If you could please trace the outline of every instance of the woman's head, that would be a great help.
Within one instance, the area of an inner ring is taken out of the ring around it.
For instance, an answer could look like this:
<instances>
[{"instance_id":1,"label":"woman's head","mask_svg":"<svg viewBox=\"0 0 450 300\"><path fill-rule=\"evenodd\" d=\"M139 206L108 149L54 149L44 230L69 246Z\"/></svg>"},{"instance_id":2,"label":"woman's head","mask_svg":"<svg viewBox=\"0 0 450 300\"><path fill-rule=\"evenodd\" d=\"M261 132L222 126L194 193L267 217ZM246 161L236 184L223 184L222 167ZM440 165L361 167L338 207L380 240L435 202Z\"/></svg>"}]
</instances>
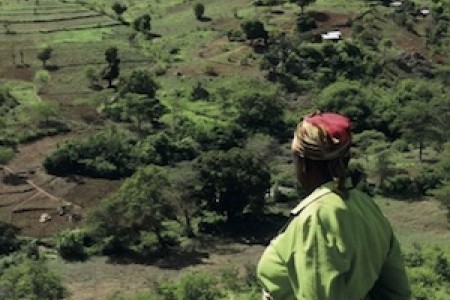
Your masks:
<instances>
[{"instance_id":1,"label":"woman's head","mask_svg":"<svg viewBox=\"0 0 450 300\"><path fill-rule=\"evenodd\" d=\"M312 189L326 181L333 179L338 182L338 189L343 191L346 170L349 159L349 153L351 141L351 134L350 130L351 122L347 117L334 113L314 113L305 117L298 125L294 133L294 137L292 143L292 150L294 155L298 178L301 184L306 188Z\"/></svg>"}]
</instances>

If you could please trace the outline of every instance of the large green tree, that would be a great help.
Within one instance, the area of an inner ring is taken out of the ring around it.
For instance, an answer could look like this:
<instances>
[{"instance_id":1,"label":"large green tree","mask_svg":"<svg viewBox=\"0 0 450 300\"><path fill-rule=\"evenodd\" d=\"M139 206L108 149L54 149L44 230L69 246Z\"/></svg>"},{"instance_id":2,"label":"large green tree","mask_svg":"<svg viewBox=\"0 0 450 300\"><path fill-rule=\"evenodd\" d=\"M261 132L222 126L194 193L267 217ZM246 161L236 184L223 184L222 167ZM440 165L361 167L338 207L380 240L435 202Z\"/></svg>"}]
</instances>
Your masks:
<instances>
[{"instance_id":1,"label":"large green tree","mask_svg":"<svg viewBox=\"0 0 450 300\"><path fill-rule=\"evenodd\" d=\"M145 95L149 98L154 98L159 85L154 81L152 73L150 71L141 69L134 69L129 75L124 77L120 82L119 89L120 93L132 93Z\"/></svg>"},{"instance_id":2,"label":"large green tree","mask_svg":"<svg viewBox=\"0 0 450 300\"><path fill-rule=\"evenodd\" d=\"M152 123L159 119L167 110L163 104L159 100L155 98L151 98L145 95L137 94L133 93L129 93L124 96L124 111L127 117L134 119L137 128L140 133L142 126L142 122L145 121Z\"/></svg>"},{"instance_id":3,"label":"large green tree","mask_svg":"<svg viewBox=\"0 0 450 300\"><path fill-rule=\"evenodd\" d=\"M260 158L255 156L251 153L239 148L234 148L228 151L210 151L201 156L197 166L200 172L201 192L202 197L206 200L209 208L226 214L228 220L230 220L238 214L242 212L247 205L254 209L259 209L263 207L266 193L270 187L270 175L267 164Z\"/></svg>"},{"instance_id":4,"label":"large green tree","mask_svg":"<svg viewBox=\"0 0 450 300\"><path fill-rule=\"evenodd\" d=\"M351 81L345 81L341 82L337 82L324 89L318 96L317 105L319 109L323 111L340 113L350 118L352 122L352 129L356 132L360 132L372 128L373 120L374 102L372 98L362 85L357 82Z\"/></svg>"},{"instance_id":5,"label":"large green tree","mask_svg":"<svg viewBox=\"0 0 450 300\"><path fill-rule=\"evenodd\" d=\"M166 175L163 169L155 166L149 166L140 169L131 177L127 179L117 192L106 198L89 218L90 222L94 229L96 236L100 237L104 240L114 240L119 247L127 248L142 241L142 233L149 232L154 233L159 243L160 247L166 248L167 244L163 234L165 227L165 221L175 218L174 207L168 199L168 191L169 183Z\"/></svg>"},{"instance_id":6,"label":"large green tree","mask_svg":"<svg viewBox=\"0 0 450 300\"><path fill-rule=\"evenodd\" d=\"M0 270L0 285L2 294L0 296L3 299L13 299L42 300L55 300L62 299L67 295L67 291L63 286L60 278L48 268L44 261L40 260L33 260L27 259L19 262L15 262L10 266L8 268Z\"/></svg>"},{"instance_id":7,"label":"large green tree","mask_svg":"<svg viewBox=\"0 0 450 300\"><path fill-rule=\"evenodd\" d=\"M237 96L237 108L238 114L237 119L237 123L242 125L252 131L267 133L279 133L283 126L283 106L281 101L281 97L274 88L273 90L269 90L247 91Z\"/></svg>"},{"instance_id":8,"label":"large green tree","mask_svg":"<svg viewBox=\"0 0 450 300\"><path fill-rule=\"evenodd\" d=\"M414 100L401 107L398 112L395 120L393 124L394 127L398 128L404 139L409 142L418 146L419 150L419 160L422 160L423 150L427 142L434 143L442 143L444 133L440 125L440 122L436 112L431 104L424 101L418 101Z\"/></svg>"}]
</instances>

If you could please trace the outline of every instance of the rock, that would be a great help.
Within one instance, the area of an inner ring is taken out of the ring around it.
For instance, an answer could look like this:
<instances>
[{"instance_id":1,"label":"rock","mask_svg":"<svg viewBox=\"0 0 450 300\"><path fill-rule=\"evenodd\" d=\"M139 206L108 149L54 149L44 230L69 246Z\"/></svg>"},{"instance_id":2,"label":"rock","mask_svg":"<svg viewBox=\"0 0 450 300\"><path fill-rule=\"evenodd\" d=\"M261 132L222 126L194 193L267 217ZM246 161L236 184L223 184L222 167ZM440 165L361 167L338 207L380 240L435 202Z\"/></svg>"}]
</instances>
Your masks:
<instances>
[{"instance_id":1,"label":"rock","mask_svg":"<svg viewBox=\"0 0 450 300\"><path fill-rule=\"evenodd\" d=\"M49 221L51 220L51 216L47 213L42 213L44 214L41 214L39 221L40 223L44 223Z\"/></svg>"}]
</instances>

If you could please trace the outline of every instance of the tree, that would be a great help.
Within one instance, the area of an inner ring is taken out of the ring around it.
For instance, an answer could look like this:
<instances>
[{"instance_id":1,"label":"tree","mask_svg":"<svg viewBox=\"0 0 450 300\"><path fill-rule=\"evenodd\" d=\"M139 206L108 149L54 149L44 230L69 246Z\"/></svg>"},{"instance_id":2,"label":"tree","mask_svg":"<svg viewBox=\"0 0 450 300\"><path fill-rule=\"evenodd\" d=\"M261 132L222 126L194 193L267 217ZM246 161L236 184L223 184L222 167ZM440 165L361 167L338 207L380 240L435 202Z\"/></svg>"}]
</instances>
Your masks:
<instances>
[{"instance_id":1,"label":"tree","mask_svg":"<svg viewBox=\"0 0 450 300\"><path fill-rule=\"evenodd\" d=\"M268 32L265 30L264 25L261 21L257 20L250 20L241 24L241 27L245 34L247 38L247 39L251 40L251 44L256 39L260 38L264 39L264 43L267 44L268 36Z\"/></svg>"},{"instance_id":2,"label":"tree","mask_svg":"<svg viewBox=\"0 0 450 300\"><path fill-rule=\"evenodd\" d=\"M356 146L356 150L360 151L365 158L367 164L370 151L371 152L377 152L383 149L378 149L378 145L386 145L386 138L383 133L375 130L366 130L358 134L355 134L353 138L353 142Z\"/></svg>"},{"instance_id":3,"label":"tree","mask_svg":"<svg viewBox=\"0 0 450 300\"><path fill-rule=\"evenodd\" d=\"M126 248L139 241L142 233L146 232L150 232L154 233L161 247L165 248L168 246L163 234L165 227L165 221L171 219L175 219L174 208L170 202L168 197L169 189L169 183L165 171L161 168L154 166L150 166L137 170L133 176L127 179L117 192L105 199L89 218L90 222L94 229L94 233L98 236L104 239L114 239L118 240L120 245Z\"/></svg>"},{"instance_id":4,"label":"tree","mask_svg":"<svg viewBox=\"0 0 450 300\"><path fill-rule=\"evenodd\" d=\"M279 133L283 123L282 117L283 115L283 107L280 101L280 96L278 95L276 90L263 91L248 91L238 96L237 103L238 101L238 110L237 123L245 125L244 127L254 131L268 133Z\"/></svg>"},{"instance_id":5,"label":"tree","mask_svg":"<svg viewBox=\"0 0 450 300\"><path fill-rule=\"evenodd\" d=\"M149 98L154 98L159 85L155 82L153 78L153 74L149 71L141 69L135 69L127 76L121 81L119 88L120 93L124 94L129 93L141 94L145 95Z\"/></svg>"},{"instance_id":6,"label":"tree","mask_svg":"<svg viewBox=\"0 0 450 300\"><path fill-rule=\"evenodd\" d=\"M127 10L127 8L126 4L119 2L114 2L111 8L116 13L120 20L122 18L122 14Z\"/></svg>"},{"instance_id":7,"label":"tree","mask_svg":"<svg viewBox=\"0 0 450 300\"><path fill-rule=\"evenodd\" d=\"M400 108L395 119L393 126L398 128L404 139L409 142L418 145L419 149L419 160L422 161L423 150L425 146L425 142L438 143L443 141L443 132L439 125L439 120L436 111L429 105L431 104L424 101L413 100Z\"/></svg>"},{"instance_id":8,"label":"tree","mask_svg":"<svg viewBox=\"0 0 450 300\"><path fill-rule=\"evenodd\" d=\"M306 16L302 14L297 19L297 30L300 32L304 32L317 28L317 25L314 18L309 16Z\"/></svg>"},{"instance_id":9,"label":"tree","mask_svg":"<svg viewBox=\"0 0 450 300\"><path fill-rule=\"evenodd\" d=\"M7 268L0 273L0 286L7 296L3 299L18 299L41 300L53 300L62 299L67 295L67 291L62 284L61 279L47 267L44 261L40 260L35 260L27 259L20 262L16 262L11 266Z\"/></svg>"},{"instance_id":10,"label":"tree","mask_svg":"<svg viewBox=\"0 0 450 300\"><path fill-rule=\"evenodd\" d=\"M227 217L228 221L232 220L237 214L242 213L243 209L248 205L255 209L260 209L263 207L266 193L270 187L270 175L267 164L261 159L244 150L238 148L234 148L228 151L211 151L206 153L199 158L197 166L200 175L201 189L201 195L206 201L209 208L224 213Z\"/></svg>"},{"instance_id":11,"label":"tree","mask_svg":"<svg viewBox=\"0 0 450 300\"><path fill-rule=\"evenodd\" d=\"M17 238L18 232L19 234L19 229L9 224L0 221L0 256L5 255L6 255L19 249L19 241Z\"/></svg>"},{"instance_id":12,"label":"tree","mask_svg":"<svg viewBox=\"0 0 450 300\"><path fill-rule=\"evenodd\" d=\"M319 110L339 113L345 115L351 119L353 130L358 133L368 129L372 128L374 105L374 101L366 90L358 82L350 81L345 81L341 82L337 82L328 86L318 95L317 104Z\"/></svg>"},{"instance_id":13,"label":"tree","mask_svg":"<svg viewBox=\"0 0 450 300\"><path fill-rule=\"evenodd\" d=\"M163 104L156 98L151 98L146 95L131 93L127 93L124 98L125 112L126 115L135 119L138 130L141 131L142 127L142 121L146 120L152 123L164 114L167 110Z\"/></svg>"},{"instance_id":14,"label":"tree","mask_svg":"<svg viewBox=\"0 0 450 300\"><path fill-rule=\"evenodd\" d=\"M184 232L186 236L191 237L195 235L191 220L193 215L199 211L201 200L198 187L200 186L199 174L198 170L194 169L193 165L190 163L180 163L176 165L168 172L171 185L173 187L173 191L170 195L174 202L181 211L180 213L184 219Z\"/></svg>"},{"instance_id":15,"label":"tree","mask_svg":"<svg viewBox=\"0 0 450 300\"><path fill-rule=\"evenodd\" d=\"M204 4L200 3L196 3L194 6L194 13L196 17L197 20L201 20L203 18L205 10L205 8Z\"/></svg>"},{"instance_id":16,"label":"tree","mask_svg":"<svg viewBox=\"0 0 450 300\"><path fill-rule=\"evenodd\" d=\"M291 3L295 3L299 6L301 7L301 14L304 14L304 10L305 6L307 6L315 2L317 0L290 0Z\"/></svg>"},{"instance_id":17,"label":"tree","mask_svg":"<svg viewBox=\"0 0 450 300\"><path fill-rule=\"evenodd\" d=\"M105 52L105 59L108 64L108 66L103 70L102 74L102 78L108 80L108 88L112 87L112 81L118 77L120 72L120 70L119 66L120 60L118 57L118 49L115 47L109 47Z\"/></svg>"},{"instance_id":18,"label":"tree","mask_svg":"<svg viewBox=\"0 0 450 300\"><path fill-rule=\"evenodd\" d=\"M47 62L51 57L53 50L51 47L47 46L45 46L45 47L41 49L39 53L37 54L37 58L42 61L43 67L46 68L46 64Z\"/></svg>"},{"instance_id":19,"label":"tree","mask_svg":"<svg viewBox=\"0 0 450 300\"><path fill-rule=\"evenodd\" d=\"M148 14L143 14L134 20L132 24L133 24L133 28L137 31L142 31L140 32L146 33L150 32L151 28L151 16Z\"/></svg>"}]
</instances>

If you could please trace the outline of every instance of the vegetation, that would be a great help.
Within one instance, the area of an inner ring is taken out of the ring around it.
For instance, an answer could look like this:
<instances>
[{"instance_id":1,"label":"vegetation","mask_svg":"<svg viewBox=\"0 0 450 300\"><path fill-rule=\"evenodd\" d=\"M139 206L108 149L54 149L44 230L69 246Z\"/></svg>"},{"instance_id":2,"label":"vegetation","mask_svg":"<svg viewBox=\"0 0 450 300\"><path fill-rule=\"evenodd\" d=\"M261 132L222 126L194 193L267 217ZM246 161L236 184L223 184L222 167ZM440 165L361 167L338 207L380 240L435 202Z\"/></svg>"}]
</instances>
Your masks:
<instances>
[{"instance_id":1,"label":"vegetation","mask_svg":"<svg viewBox=\"0 0 450 300\"><path fill-rule=\"evenodd\" d=\"M203 18L205 10L205 8L204 4L200 3L196 3L194 6L194 13L196 17L197 20L201 20Z\"/></svg>"},{"instance_id":2,"label":"vegetation","mask_svg":"<svg viewBox=\"0 0 450 300\"><path fill-rule=\"evenodd\" d=\"M427 215L425 208L438 200L450 212L449 104L448 27L450 12L448 1L404 1L401 8L389 7L389 1L351 1L211 0L206 3L179 0L163 1L48 1L44 4L5 0L2 5L0 34L5 35L0 53L0 163L11 169L14 175L2 174L0 220L14 225L0 223L0 299L5 290L12 299L58 299L66 295L59 279L47 270L47 263L61 267L54 272L60 273L76 259L79 267L89 264L88 256L107 255L111 261L142 263L163 267L152 279L172 268L181 271L180 278L171 277L138 287L147 289L133 299L260 299L260 290L254 277L254 265L243 265L217 270L215 262L223 244L238 244L236 255L254 256L285 222L289 210L303 194L296 184L289 149L292 132L301 115L317 110L341 112L351 118L354 135L352 179L375 198L385 212L398 207L420 207L420 215ZM407 217L393 213L390 218L404 225L400 231L415 299L443 299L448 285L447 223L430 215L429 224L415 214ZM53 215L60 202L41 193L38 201L29 201L30 180L51 195L72 201L81 219ZM322 41L320 33L340 29L340 41ZM34 224L41 210L52 214L52 223ZM203 270L186 276L182 267L202 262L209 255L209 262L185 270ZM57 255L69 262L41 260L44 252L51 257ZM38 237L37 243L46 247L29 246L27 235ZM24 203L31 207L29 211L11 212ZM430 15L420 16L420 8L428 6ZM410 219L419 219L425 223L410 227ZM89 281L74 277L83 288ZM257 249L241 254L242 248ZM409 250L411 242L422 243ZM139 289L130 285L130 292Z\"/></svg>"}]
</instances>

